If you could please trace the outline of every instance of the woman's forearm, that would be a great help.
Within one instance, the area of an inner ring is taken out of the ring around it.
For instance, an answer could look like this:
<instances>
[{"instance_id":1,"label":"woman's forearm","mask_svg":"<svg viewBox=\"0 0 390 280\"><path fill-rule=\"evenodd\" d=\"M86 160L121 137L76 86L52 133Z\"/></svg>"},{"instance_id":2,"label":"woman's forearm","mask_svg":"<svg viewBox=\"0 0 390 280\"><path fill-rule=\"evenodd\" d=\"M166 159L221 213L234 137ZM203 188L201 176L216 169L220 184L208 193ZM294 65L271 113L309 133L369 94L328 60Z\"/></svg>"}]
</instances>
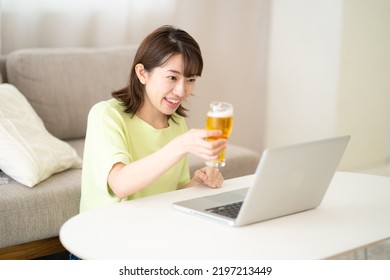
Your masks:
<instances>
[{"instance_id":1,"label":"woman's forearm","mask_svg":"<svg viewBox=\"0 0 390 280\"><path fill-rule=\"evenodd\" d=\"M108 183L116 196L123 198L128 196L138 191L151 183L158 178L188 153L176 143L181 140L178 137L156 152L146 157L128 164L120 163L115 164L109 174L108 179Z\"/></svg>"},{"instance_id":2,"label":"woman's forearm","mask_svg":"<svg viewBox=\"0 0 390 280\"><path fill-rule=\"evenodd\" d=\"M159 177L186 155L191 153L207 160L212 159L216 159L221 151L226 148L227 139L221 139L210 142L206 140L209 137L220 135L222 131L198 129L193 129L176 138L159 150L152 154L144 158L128 164L120 163L115 164L109 174L108 179L108 183L116 196L122 198L131 195L149 184ZM202 181L196 176L198 182ZM197 184L194 180L191 184Z\"/></svg>"}]
</instances>

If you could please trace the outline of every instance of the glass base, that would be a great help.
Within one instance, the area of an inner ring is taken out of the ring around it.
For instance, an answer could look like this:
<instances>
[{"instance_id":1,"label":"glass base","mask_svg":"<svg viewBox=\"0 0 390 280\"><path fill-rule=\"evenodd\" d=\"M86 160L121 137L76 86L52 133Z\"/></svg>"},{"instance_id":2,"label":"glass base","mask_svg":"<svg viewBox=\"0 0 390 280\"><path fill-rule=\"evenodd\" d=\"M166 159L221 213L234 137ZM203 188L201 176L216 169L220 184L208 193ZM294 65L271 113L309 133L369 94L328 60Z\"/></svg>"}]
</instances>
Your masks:
<instances>
[{"instance_id":1,"label":"glass base","mask_svg":"<svg viewBox=\"0 0 390 280\"><path fill-rule=\"evenodd\" d=\"M206 166L217 168L226 166L225 165L225 161L206 161Z\"/></svg>"}]
</instances>

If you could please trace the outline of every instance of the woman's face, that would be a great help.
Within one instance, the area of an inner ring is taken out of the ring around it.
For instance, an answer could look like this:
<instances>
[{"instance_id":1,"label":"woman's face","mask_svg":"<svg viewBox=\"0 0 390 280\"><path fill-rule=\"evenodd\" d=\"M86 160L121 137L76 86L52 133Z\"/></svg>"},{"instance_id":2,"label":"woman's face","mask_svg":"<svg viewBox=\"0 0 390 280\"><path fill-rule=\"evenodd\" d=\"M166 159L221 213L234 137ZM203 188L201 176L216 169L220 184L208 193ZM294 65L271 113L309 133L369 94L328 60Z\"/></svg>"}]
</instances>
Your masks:
<instances>
[{"instance_id":1,"label":"woman's face","mask_svg":"<svg viewBox=\"0 0 390 280\"><path fill-rule=\"evenodd\" d=\"M184 65L182 55L178 54L173 56L163 65L155 68L149 72L143 71L143 80L139 77L141 81L145 86L145 100L144 109L149 108L148 110L155 110L149 113L160 113L166 115L172 115L186 98L191 95L195 87L196 77L184 77Z\"/></svg>"}]
</instances>

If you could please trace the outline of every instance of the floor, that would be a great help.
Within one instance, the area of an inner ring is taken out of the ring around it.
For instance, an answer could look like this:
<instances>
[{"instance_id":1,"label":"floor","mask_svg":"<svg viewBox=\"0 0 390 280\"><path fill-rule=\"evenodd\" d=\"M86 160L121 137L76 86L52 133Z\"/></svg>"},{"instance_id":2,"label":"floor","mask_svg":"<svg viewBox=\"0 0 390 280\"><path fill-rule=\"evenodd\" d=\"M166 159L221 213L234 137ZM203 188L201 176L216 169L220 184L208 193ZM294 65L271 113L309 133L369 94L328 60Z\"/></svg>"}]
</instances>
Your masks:
<instances>
[{"instance_id":1,"label":"floor","mask_svg":"<svg viewBox=\"0 0 390 280\"><path fill-rule=\"evenodd\" d=\"M363 260L367 259L368 260L390 260L390 239L384 241L377 243L379 244L372 245L366 248L366 253L364 249L360 249L355 251L340 255L330 259L335 260L355 260L353 259Z\"/></svg>"},{"instance_id":2,"label":"floor","mask_svg":"<svg viewBox=\"0 0 390 280\"><path fill-rule=\"evenodd\" d=\"M42 257L34 259L37 260L69 260L69 252L65 251L65 252L55 254Z\"/></svg>"}]
</instances>

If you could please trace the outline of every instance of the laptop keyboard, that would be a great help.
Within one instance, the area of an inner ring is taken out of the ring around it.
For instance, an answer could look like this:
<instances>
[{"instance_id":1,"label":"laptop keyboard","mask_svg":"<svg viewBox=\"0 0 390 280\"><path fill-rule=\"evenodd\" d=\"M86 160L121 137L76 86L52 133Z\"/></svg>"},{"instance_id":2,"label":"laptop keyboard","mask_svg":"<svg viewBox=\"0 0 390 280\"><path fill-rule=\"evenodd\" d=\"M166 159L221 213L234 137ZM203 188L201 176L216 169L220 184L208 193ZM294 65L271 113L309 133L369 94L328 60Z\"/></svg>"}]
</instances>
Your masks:
<instances>
[{"instance_id":1,"label":"laptop keyboard","mask_svg":"<svg viewBox=\"0 0 390 280\"><path fill-rule=\"evenodd\" d=\"M238 202L225 205L211 208L205 210L214 213L232 218L236 218L237 217L243 202L243 201L239 202Z\"/></svg>"}]
</instances>

